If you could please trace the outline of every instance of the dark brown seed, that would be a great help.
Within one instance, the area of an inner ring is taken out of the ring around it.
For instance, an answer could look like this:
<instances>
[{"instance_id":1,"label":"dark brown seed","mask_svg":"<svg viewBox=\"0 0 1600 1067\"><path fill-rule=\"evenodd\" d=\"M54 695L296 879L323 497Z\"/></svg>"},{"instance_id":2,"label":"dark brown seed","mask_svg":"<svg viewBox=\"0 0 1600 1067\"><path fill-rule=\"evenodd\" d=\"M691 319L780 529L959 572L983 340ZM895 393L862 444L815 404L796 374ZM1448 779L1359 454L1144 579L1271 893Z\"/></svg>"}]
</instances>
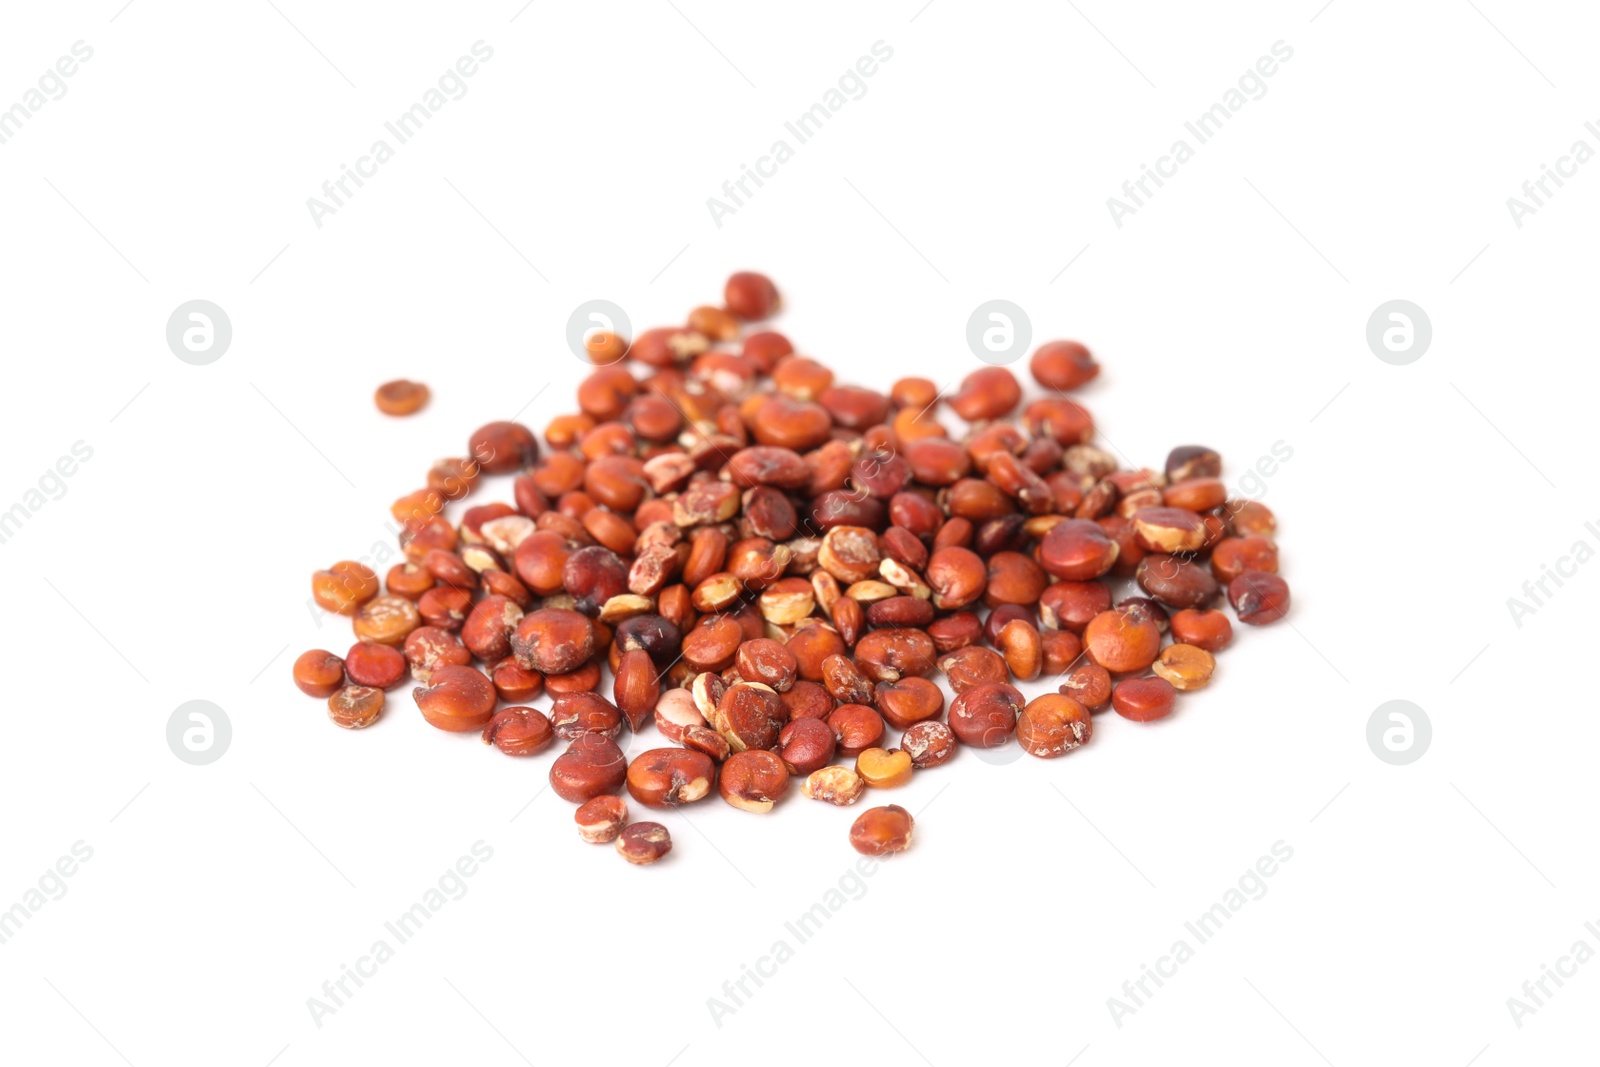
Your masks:
<instances>
[{"instance_id":1,"label":"dark brown seed","mask_svg":"<svg viewBox=\"0 0 1600 1067\"><path fill-rule=\"evenodd\" d=\"M1220 590L1217 581L1206 567L1192 559L1164 554L1153 554L1145 557L1137 569L1137 581L1141 588L1158 600L1177 609L1187 609L1203 607L1217 596Z\"/></svg>"},{"instance_id":2,"label":"dark brown seed","mask_svg":"<svg viewBox=\"0 0 1600 1067\"><path fill-rule=\"evenodd\" d=\"M1259 571L1246 571L1230 583L1228 590L1229 599L1242 623L1261 625L1281 620L1287 613L1291 602L1288 584L1277 575Z\"/></svg>"},{"instance_id":3,"label":"dark brown seed","mask_svg":"<svg viewBox=\"0 0 1600 1067\"><path fill-rule=\"evenodd\" d=\"M1166 459L1165 473L1169 482L1179 482L1195 478L1215 478L1220 476L1223 462L1217 452L1205 446L1187 445L1173 448Z\"/></svg>"}]
</instances>

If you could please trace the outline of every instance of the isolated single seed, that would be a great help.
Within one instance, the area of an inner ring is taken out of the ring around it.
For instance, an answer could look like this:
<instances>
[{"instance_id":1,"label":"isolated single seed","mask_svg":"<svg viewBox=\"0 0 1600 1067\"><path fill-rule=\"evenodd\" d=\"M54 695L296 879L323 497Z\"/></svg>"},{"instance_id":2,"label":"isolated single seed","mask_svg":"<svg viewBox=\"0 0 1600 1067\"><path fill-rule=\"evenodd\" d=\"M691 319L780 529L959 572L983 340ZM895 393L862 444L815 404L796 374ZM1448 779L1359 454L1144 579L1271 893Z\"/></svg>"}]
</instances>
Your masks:
<instances>
[{"instance_id":1,"label":"isolated single seed","mask_svg":"<svg viewBox=\"0 0 1600 1067\"><path fill-rule=\"evenodd\" d=\"M983 623L974 612L962 611L937 619L925 629L938 652L945 653L973 645L984 637Z\"/></svg>"},{"instance_id":2,"label":"isolated single seed","mask_svg":"<svg viewBox=\"0 0 1600 1067\"><path fill-rule=\"evenodd\" d=\"M403 379L398 379L381 384L375 392L374 399L376 406L382 413L395 416L403 416L412 414L421 409L428 401L430 394L428 387L424 384Z\"/></svg>"},{"instance_id":3,"label":"isolated single seed","mask_svg":"<svg viewBox=\"0 0 1600 1067\"><path fill-rule=\"evenodd\" d=\"M524 615L523 610L509 598L497 595L485 596L475 605L464 620L461 631L461 642L476 658L489 662L496 662L511 653L511 638Z\"/></svg>"},{"instance_id":4,"label":"isolated single seed","mask_svg":"<svg viewBox=\"0 0 1600 1067\"><path fill-rule=\"evenodd\" d=\"M861 814L852 825L849 835L851 846L862 855L882 855L902 851L911 844L914 821L909 811L897 804L868 809Z\"/></svg>"},{"instance_id":5,"label":"isolated single seed","mask_svg":"<svg viewBox=\"0 0 1600 1067\"><path fill-rule=\"evenodd\" d=\"M971 604L982 596L987 584L987 569L981 557L967 548L956 546L939 547L931 553L925 572L926 579L933 605L940 610L955 610Z\"/></svg>"},{"instance_id":6,"label":"isolated single seed","mask_svg":"<svg viewBox=\"0 0 1600 1067\"><path fill-rule=\"evenodd\" d=\"M823 537L818 556L818 564L842 583L868 580L877 575L882 556L873 531L862 526L833 526Z\"/></svg>"}]
</instances>

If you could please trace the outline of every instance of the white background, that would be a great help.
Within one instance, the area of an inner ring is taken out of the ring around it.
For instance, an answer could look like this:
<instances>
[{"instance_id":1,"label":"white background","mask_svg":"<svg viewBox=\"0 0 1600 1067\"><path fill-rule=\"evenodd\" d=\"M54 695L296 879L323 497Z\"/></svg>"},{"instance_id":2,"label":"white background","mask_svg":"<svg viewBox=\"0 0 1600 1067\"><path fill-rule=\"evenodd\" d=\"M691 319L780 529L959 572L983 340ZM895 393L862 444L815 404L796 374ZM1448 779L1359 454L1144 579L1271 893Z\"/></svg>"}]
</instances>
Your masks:
<instances>
[{"instance_id":1,"label":"white background","mask_svg":"<svg viewBox=\"0 0 1600 1067\"><path fill-rule=\"evenodd\" d=\"M6 371L0 511L16 503L80 439L94 454L1 550L8 659L0 909L17 902L79 840L94 854L0 951L6 1061L96 1064L434 1062L788 1063L830 1054L879 1063L1532 1063L1590 1056L1600 965L1584 967L1518 1028L1505 1003L1600 920L1593 846L1592 566L1516 625L1505 603L1600 520L1592 495L1593 261L1600 163L1589 164L1519 229L1504 203L1600 119L1593 12L1580 5L1466 2L931 4L505 3L312 5L299 0L101 2L12 8L0 39L0 107L12 104L78 39L95 55L0 151ZM1151 728L1100 715L1092 745L1058 762L955 760L894 798L922 813L916 840L804 946L784 930L852 867L845 812L795 798L764 819L711 802L664 816L676 840L669 862L639 870L576 839L569 806L542 789L552 754L522 762L424 725L402 688L378 727L345 734L288 681L294 655L351 639L305 610L309 572L387 541L387 506L482 422L515 414L537 429L567 409L583 369L562 341L567 315L584 299L616 300L639 327L676 322L741 267L769 271L788 300L779 328L847 378L880 388L913 371L950 383L975 367L963 329L978 302L1000 296L1027 308L1037 339L1082 338L1106 367L1083 399L1129 462L1158 465L1174 443L1216 446L1232 482L1281 440L1294 454L1266 484L1296 605L1289 624L1240 633L1209 689ZM319 230L304 205L481 38L495 54L426 128ZM881 39L894 57L747 205L717 228L704 204ZM1281 39L1294 57L1142 210L1115 227L1105 203ZM494 855L427 927L319 1028L306 1003L481 839ZM1294 858L1137 1013L1115 1023L1106 1005L1280 840ZM167 717L189 699L214 700L232 719L233 744L219 763L192 768L167 750ZM1367 718L1389 699L1414 700L1432 718L1433 746L1412 766L1390 767L1367 749ZM202 297L232 317L233 346L209 367L180 363L163 338L173 308ZM1363 337L1373 308L1401 297L1431 316L1433 346L1409 367L1380 363ZM782 938L797 951L719 1028L706 1004ZM399 375L427 380L436 398L409 421L376 415L371 388Z\"/></svg>"}]
</instances>

